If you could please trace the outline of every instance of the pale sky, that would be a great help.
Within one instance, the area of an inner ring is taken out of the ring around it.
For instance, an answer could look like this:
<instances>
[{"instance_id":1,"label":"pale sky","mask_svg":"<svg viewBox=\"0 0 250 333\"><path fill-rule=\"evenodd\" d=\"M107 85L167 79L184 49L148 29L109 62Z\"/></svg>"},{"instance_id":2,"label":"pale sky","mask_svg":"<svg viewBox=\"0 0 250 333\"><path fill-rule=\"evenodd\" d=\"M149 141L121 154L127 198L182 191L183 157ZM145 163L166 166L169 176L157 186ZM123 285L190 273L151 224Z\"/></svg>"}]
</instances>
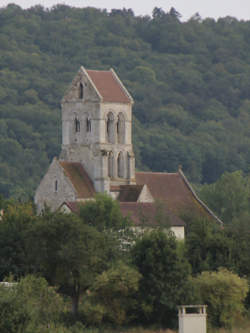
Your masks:
<instances>
[{"instance_id":1,"label":"pale sky","mask_svg":"<svg viewBox=\"0 0 250 333\"><path fill-rule=\"evenodd\" d=\"M182 14L182 20L187 20L198 11L202 18L211 17L215 18L229 16L237 17L237 19L250 20L250 0L143 0L69 0L0 0L0 7L3 7L10 3L15 3L23 8L27 8L39 4L47 8L59 3L75 7L85 7L89 6L99 8L105 8L109 10L113 8L132 8L136 15L151 15L154 7L159 7L166 11L173 7L180 13Z\"/></svg>"}]
</instances>

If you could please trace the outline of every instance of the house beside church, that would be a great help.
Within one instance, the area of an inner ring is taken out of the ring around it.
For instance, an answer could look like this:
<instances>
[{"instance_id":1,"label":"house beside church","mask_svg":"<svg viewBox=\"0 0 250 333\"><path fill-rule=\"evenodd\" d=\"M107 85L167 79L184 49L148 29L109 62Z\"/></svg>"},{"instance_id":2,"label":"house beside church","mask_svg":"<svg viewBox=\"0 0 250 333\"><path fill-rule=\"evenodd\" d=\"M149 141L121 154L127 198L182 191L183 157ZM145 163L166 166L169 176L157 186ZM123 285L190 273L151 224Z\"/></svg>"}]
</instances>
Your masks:
<instances>
[{"instance_id":1,"label":"house beside church","mask_svg":"<svg viewBox=\"0 0 250 333\"><path fill-rule=\"evenodd\" d=\"M171 228L178 238L184 238L184 222L180 217L180 212L187 210L195 211L208 216L220 223L222 223L204 203L199 199L184 175L181 169L174 173L142 172L136 172L132 141L132 113L133 99L112 68L108 71L90 70L81 67L62 100L62 146L59 158L55 157L37 189L35 195L35 202L40 213L45 205L50 206L53 211L63 207L65 211L76 211L78 204L94 197L97 192L107 193L119 202L121 210L124 216L130 216L135 225L139 226L141 222L141 215L146 216L148 223L152 225L156 223L157 207L157 202L161 202L161 206Z\"/></svg>"}]
</instances>

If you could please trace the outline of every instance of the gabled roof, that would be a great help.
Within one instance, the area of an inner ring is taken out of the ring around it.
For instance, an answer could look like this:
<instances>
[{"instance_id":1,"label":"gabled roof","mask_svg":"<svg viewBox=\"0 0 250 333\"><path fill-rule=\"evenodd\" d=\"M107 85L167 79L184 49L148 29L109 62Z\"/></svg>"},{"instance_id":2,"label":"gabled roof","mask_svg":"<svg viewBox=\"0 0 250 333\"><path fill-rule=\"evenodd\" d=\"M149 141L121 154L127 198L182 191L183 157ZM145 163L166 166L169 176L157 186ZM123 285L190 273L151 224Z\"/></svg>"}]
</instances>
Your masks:
<instances>
[{"instance_id":1,"label":"gabled roof","mask_svg":"<svg viewBox=\"0 0 250 333\"><path fill-rule=\"evenodd\" d=\"M147 184L150 191L155 200L158 200L166 202L168 207L171 211L176 211L184 206L188 206L189 207L194 205L194 202L192 194L187 187L179 173L167 173L145 172L136 172L136 184Z\"/></svg>"},{"instance_id":2,"label":"gabled roof","mask_svg":"<svg viewBox=\"0 0 250 333\"><path fill-rule=\"evenodd\" d=\"M133 101L132 97L129 94L113 70L106 71L94 70L86 70L87 73L101 97L103 102L127 103L132 103Z\"/></svg>"},{"instance_id":3,"label":"gabled roof","mask_svg":"<svg viewBox=\"0 0 250 333\"><path fill-rule=\"evenodd\" d=\"M167 225L170 226L185 226L185 222L180 218L172 212L167 209L166 205L162 205L159 207L154 203L148 203L126 202L120 202L119 204L123 217L129 216L135 225L143 225L144 222L146 226L162 225L163 227Z\"/></svg>"},{"instance_id":4,"label":"gabled roof","mask_svg":"<svg viewBox=\"0 0 250 333\"><path fill-rule=\"evenodd\" d=\"M218 223L223 224L223 222L201 201L198 197L183 173L180 169L177 173L166 173L144 172L136 172L136 184L146 184L155 200L158 200L166 203L167 208L172 212L177 213L183 210L187 210L199 213L204 213L215 219Z\"/></svg>"},{"instance_id":5,"label":"gabled roof","mask_svg":"<svg viewBox=\"0 0 250 333\"><path fill-rule=\"evenodd\" d=\"M74 162L60 161L59 162L60 164L64 170L64 171L66 175L69 179L77 193L77 197L80 198L89 198L93 197L96 193L92 182L88 175L84 169L81 163Z\"/></svg>"}]
</instances>

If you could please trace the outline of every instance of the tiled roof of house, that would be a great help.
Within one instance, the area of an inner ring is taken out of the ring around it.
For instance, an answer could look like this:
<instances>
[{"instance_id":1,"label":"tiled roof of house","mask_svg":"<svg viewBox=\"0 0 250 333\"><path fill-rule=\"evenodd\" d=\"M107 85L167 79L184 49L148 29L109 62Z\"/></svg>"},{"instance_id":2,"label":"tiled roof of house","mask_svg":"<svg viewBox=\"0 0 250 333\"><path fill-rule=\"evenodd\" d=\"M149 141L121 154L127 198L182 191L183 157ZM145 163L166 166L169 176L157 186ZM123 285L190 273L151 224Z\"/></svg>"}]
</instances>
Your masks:
<instances>
[{"instance_id":1,"label":"tiled roof of house","mask_svg":"<svg viewBox=\"0 0 250 333\"><path fill-rule=\"evenodd\" d=\"M157 204L153 203L147 203L125 202L120 202L120 208L122 213L124 217L128 216L131 218L135 225L141 225L145 224L145 226L151 226L155 225L166 226L185 226L185 222L175 214L171 212L167 209L166 205L162 205L158 206Z\"/></svg>"},{"instance_id":2,"label":"tiled roof of house","mask_svg":"<svg viewBox=\"0 0 250 333\"><path fill-rule=\"evenodd\" d=\"M70 180L75 189L77 193L77 197L80 198L89 198L93 197L96 193L92 182L88 175L84 169L81 163L73 162L59 161L60 164L63 168L65 173Z\"/></svg>"},{"instance_id":3,"label":"tiled roof of house","mask_svg":"<svg viewBox=\"0 0 250 333\"><path fill-rule=\"evenodd\" d=\"M91 79L97 89L99 93L102 97L104 102L128 103L131 103L131 99L119 80L113 72L113 71L112 71L85 70Z\"/></svg>"}]
</instances>

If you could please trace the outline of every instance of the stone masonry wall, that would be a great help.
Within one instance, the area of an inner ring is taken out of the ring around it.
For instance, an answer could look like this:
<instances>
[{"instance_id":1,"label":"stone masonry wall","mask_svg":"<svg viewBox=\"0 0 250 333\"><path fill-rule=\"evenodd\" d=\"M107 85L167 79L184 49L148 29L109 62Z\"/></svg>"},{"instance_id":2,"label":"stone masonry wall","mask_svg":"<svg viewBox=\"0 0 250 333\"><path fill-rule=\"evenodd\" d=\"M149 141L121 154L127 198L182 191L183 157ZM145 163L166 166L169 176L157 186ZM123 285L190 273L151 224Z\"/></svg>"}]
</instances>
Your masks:
<instances>
[{"instance_id":1,"label":"stone masonry wall","mask_svg":"<svg viewBox=\"0 0 250 333\"><path fill-rule=\"evenodd\" d=\"M42 180L36 191L35 196L35 205L36 203L39 214L43 208L45 204L50 207L53 211L57 209L64 201L75 201L77 198L75 191L73 187L65 175L63 169L56 158L54 159L45 175ZM57 180L57 190L55 187L55 183Z\"/></svg>"}]
</instances>

